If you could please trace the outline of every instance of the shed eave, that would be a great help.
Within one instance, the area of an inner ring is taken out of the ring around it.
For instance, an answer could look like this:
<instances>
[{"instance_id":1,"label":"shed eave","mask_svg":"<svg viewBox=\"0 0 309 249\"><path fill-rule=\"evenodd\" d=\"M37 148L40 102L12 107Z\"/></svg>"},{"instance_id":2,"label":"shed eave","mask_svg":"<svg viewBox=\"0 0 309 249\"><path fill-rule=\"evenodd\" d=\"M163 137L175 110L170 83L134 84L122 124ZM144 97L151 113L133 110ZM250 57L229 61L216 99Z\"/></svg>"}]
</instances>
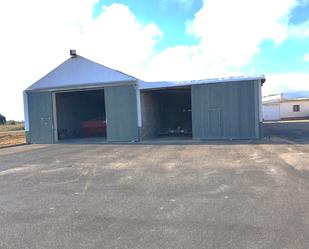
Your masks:
<instances>
[{"instance_id":1,"label":"shed eave","mask_svg":"<svg viewBox=\"0 0 309 249\"><path fill-rule=\"evenodd\" d=\"M259 80L261 81L261 85L263 85L266 80L265 76L263 75L258 75L256 76L252 76L232 77L221 78L209 79L202 80L188 81L170 81L152 82L138 81L140 91L141 90L145 90L169 88L174 88L190 86L196 85L209 84L231 83L235 82Z\"/></svg>"},{"instance_id":2,"label":"shed eave","mask_svg":"<svg viewBox=\"0 0 309 249\"><path fill-rule=\"evenodd\" d=\"M129 81L124 81L108 82L90 83L92 84L87 83L81 84L69 85L60 87L52 88L48 87L44 88L39 88L33 89L29 88L24 91L27 92L38 92L49 91L53 92L60 91L81 90L94 89L108 87L113 86L130 85L134 85L136 84L136 80L127 80Z\"/></svg>"}]
</instances>

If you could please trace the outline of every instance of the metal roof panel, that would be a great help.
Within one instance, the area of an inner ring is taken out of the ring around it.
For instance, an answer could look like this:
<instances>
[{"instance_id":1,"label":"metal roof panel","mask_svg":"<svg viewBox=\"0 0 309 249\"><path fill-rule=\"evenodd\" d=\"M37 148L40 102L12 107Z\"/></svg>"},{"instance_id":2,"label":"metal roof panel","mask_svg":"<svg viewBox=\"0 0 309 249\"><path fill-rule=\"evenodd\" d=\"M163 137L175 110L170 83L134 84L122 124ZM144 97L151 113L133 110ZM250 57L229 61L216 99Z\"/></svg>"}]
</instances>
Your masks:
<instances>
[{"instance_id":1,"label":"metal roof panel","mask_svg":"<svg viewBox=\"0 0 309 249\"><path fill-rule=\"evenodd\" d=\"M123 82L136 81L136 78L133 77L121 72L107 67L77 55L76 57L72 57L67 60L28 88L27 87L26 91L38 90L58 89L67 88L72 86L76 87L81 86L106 84Z\"/></svg>"}]
</instances>

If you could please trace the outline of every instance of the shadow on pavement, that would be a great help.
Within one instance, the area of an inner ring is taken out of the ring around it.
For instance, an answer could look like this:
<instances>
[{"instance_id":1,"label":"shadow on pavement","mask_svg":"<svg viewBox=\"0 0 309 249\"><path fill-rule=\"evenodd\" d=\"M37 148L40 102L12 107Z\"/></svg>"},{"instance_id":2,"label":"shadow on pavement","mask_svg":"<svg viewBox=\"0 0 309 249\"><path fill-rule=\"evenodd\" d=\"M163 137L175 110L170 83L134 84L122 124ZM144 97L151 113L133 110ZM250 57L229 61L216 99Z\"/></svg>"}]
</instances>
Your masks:
<instances>
[{"instance_id":1,"label":"shadow on pavement","mask_svg":"<svg viewBox=\"0 0 309 249\"><path fill-rule=\"evenodd\" d=\"M221 145L245 145L268 144L309 144L309 120L307 121L296 121L274 122L265 122L263 125L263 135L264 135L262 139L256 139L242 140L238 139L228 140L193 140L188 137L168 137L158 138L146 140L140 142L136 142L132 141L131 143L125 142L118 142L108 143L105 138L77 139L70 139L59 141L59 144L81 144L79 145L88 144L119 144L130 145L134 146L153 145Z\"/></svg>"},{"instance_id":2,"label":"shadow on pavement","mask_svg":"<svg viewBox=\"0 0 309 249\"><path fill-rule=\"evenodd\" d=\"M264 128L264 136L269 139L273 141L280 140L288 142L286 143L304 144L308 144L309 142L309 121L287 121L283 122L267 122L263 124Z\"/></svg>"}]
</instances>

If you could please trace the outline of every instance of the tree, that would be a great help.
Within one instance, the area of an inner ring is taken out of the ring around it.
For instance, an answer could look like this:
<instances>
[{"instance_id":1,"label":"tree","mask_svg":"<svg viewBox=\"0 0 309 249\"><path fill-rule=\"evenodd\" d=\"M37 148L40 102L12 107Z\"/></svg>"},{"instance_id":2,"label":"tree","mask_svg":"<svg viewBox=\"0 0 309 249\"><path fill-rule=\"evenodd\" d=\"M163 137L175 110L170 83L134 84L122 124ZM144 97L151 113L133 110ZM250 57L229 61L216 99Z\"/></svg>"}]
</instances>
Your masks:
<instances>
[{"instance_id":1,"label":"tree","mask_svg":"<svg viewBox=\"0 0 309 249\"><path fill-rule=\"evenodd\" d=\"M0 125L3 124L7 123L6 122L6 118L2 115L0 113Z\"/></svg>"}]
</instances>

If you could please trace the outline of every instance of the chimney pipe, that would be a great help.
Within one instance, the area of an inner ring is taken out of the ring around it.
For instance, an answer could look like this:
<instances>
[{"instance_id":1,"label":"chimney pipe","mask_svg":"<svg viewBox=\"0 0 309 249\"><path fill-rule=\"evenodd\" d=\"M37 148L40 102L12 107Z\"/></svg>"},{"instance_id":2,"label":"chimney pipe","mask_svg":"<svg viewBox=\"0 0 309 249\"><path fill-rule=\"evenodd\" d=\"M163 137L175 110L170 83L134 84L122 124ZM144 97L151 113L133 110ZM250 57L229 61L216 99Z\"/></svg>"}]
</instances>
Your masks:
<instances>
[{"instance_id":1,"label":"chimney pipe","mask_svg":"<svg viewBox=\"0 0 309 249\"><path fill-rule=\"evenodd\" d=\"M72 50L71 48L70 53L71 58L73 58L77 56L76 50Z\"/></svg>"}]
</instances>

